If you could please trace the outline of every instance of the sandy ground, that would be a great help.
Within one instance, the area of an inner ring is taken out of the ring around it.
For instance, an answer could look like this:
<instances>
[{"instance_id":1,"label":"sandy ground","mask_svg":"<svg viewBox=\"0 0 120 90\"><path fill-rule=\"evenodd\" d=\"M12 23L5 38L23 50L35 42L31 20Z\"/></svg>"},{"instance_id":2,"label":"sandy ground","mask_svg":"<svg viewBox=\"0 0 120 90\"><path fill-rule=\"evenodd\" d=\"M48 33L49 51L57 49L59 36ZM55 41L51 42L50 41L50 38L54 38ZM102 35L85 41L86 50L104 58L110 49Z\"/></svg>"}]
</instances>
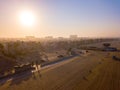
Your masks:
<instances>
[{"instance_id":1,"label":"sandy ground","mask_svg":"<svg viewBox=\"0 0 120 90\"><path fill-rule=\"evenodd\" d=\"M0 90L39 90L37 89L42 90L71 90L76 87L77 84L79 84L79 81L86 79L85 78L89 73L89 71L97 66L101 60L100 58L98 60L98 57L102 57L101 56L101 54L96 54L99 56L95 57L93 56L97 53L93 53L86 56L82 56L76 57L70 60L70 62L67 62L67 61L62 64L51 66L53 67L47 68L41 71L41 75L42 75L40 78L38 73L35 74L35 79L33 76L28 79L29 80L24 80L24 79L17 83L17 81L13 81L11 85L11 82L9 82L5 84L0 86Z\"/></svg>"},{"instance_id":2,"label":"sandy ground","mask_svg":"<svg viewBox=\"0 0 120 90\"><path fill-rule=\"evenodd\" d=\"M87 82L84 80L83 80L73 89L76 90L120 90L120 69L119 71L120 67L120 61L116 61L111 58L113 54L114 55L118 55L118 53L110 53L109 55L105 57L99 65L91 71L91 75L90 73L86 78L88 80ZM120 54L119 55L120 57Z\"/></svg>"},{"instance_id":3,"label":"sandy ground","mask_svg":"<svg viewBox=\"0 0 120 90\"><path fill-rule=\"evenodd\" d=\"M99 47L103 47L103 43L110 43L112 47L118 47L116 48L120 49L120 40L116 41L110 41L106 42L108 41L105 42L92 44L86 45L87 46L92 46Z\"/></svg>"},{"instance_id":4,"label":"sandy ground","mask_svg":"<svg viewBox=\"0 0 120 90\"><path fill-rule=\"evenodd\" d=\"M120 61L116 61L112 59L112 56L115 55L120 56L120 52L110 52L112 53L107 52L91 51L89 55L83 56L78 56L73 58L68 61L62 62L46 68L42 69L41 72L38 72L33 75L32 75L27 78L21 78L21 80L19 81L15 80L11 82L7 82L4 84L0 86L0 90L120 90ZM120 43L116 44L119 48L119 44Z\"/></svg>"},{"instance_id":5,"label":"sandy ground","mask_svg":"<svg viewBox=\"0 0 120 90\"><path fill-rule=\"evenodd\" d=\"M50 53L46 53L47 57L48 55L48 60L51 61L57 60L59 58L57 56L61 55L68 56L66 55L67 51L65 50L58 50L60 51Z\"/></svg>"}]
</instances>

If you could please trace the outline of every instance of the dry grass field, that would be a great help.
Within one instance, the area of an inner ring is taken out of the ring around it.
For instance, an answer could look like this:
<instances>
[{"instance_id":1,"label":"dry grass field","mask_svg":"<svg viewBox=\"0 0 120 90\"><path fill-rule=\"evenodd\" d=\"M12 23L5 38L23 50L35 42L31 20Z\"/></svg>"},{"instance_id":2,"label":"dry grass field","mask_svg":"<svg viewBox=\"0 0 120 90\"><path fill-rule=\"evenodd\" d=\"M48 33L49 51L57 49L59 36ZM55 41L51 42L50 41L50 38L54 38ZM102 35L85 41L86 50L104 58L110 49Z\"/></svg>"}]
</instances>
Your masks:
<instances>
[{"instance_id":1,"label":"dry grass field","mask_svg":"<svg viewBox=\"0 0 120 90\"><path fill-rule=\"evenodd\" d=\"M84 80L81 81L78 86L75 86L77 87L73 89L76 90L120 90L120 69L119 71L120 65L120 61L116 61L112 59L112 55L116 55L116 53L111 53L109 56L104 58L100 64L101 65L99 65L91 71L91 74L90 74L86 77L88 81L87 82Z\"/></svg>"},{"instance_id":2,"label":"dry grass field","mask_svg":"<svg viewBox=\"0 0 120 90\"><path fill-rule=\"evenodd\" d=\"M120 90L120 61L116 61L112 59L112 56L115 55L119 57L120 56L119 52L109 52L93 51L89 51L90 54L83 56L78 56L70 59L59 64L51 66L52 67L46 68L41 70L40 75L37 71L35 74L28 77L20 77L20 78L16 80L8 81L4 84L0 86L0 90ZM120 45L116 44L118 48L118 46Z\"/></svg>"}]
</instances>

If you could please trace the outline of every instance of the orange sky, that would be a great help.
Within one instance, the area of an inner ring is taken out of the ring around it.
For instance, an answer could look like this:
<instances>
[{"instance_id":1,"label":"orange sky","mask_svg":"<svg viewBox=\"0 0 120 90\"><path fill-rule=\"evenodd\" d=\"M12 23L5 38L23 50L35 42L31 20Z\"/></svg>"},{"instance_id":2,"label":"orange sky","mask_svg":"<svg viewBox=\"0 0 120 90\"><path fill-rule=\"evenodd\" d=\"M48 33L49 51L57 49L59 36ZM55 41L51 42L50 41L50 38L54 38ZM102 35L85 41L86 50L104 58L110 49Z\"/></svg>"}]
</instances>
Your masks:
<instances>
[{"instance_id":1,"label":"orange sky","mask_svg":"<svg viewBox=\"0 0 120 90\"><path fill-rule=\"evenodd\" d=\"M43 37L47 36L62 37L67 37L72 34L75 34L81 37L119 37L120 33L120 24L119 26L120 20L120 14L119 10L120 2L115 0L114 3L109 0L110 1L104 0L98 0L100 1L91 0L93 1L85 0L86 1L82 0L81 1L75 0L71 0L70 2L67 0L66 1L62 0L55 0L51 1L47 0L32 0L34 1L28 0L3 0L1 1L0 2L0 37L21 37L30 36ZM29 26L27 27L21 24L19 18L19 12L23 11L25 10L29 10L34 14L36 18L36 22L34 26Z\"/></svg>"}]
</instances>

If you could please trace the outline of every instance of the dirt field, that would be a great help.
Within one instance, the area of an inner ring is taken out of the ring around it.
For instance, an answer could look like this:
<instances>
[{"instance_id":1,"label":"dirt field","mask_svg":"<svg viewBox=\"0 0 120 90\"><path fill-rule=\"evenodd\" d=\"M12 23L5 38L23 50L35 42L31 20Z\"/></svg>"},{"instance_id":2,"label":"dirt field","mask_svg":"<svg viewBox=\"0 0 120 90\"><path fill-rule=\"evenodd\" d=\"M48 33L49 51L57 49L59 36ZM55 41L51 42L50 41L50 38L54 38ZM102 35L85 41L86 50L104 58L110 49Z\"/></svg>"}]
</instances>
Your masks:
<instances>
[{"instance_id":1,"label":"dirt field","mask_svg":"<svg viewBox=\"0 0 120 90\"><path fill-rule=\"evenodd\" d=\"M120 56L119 52L110 52L112 53L107 52L91 51L89 55L84 56L80 56L72 58L69 62L63 62L62 64L51 66L53 67L46 68L41 71L41 73L37 73L27 78L20 78L20 80L16 80L7 82L3 85L0 86L0 90L120 90L120 61L116 61L112 59L112 56L115 55Z\"/></svg>"},{"instance_id":2,"label":"dirt field","mask_svg":"<svg viewBox=\"0 0 120 90\"><path fill-rule=\"evenodd\" d=\"M33 75L29 80L24 80L24 79L20 82L16 81L18 80L12 81L12 85L11 82L9 82L5 84L0 86L0 90L14 90L12 89L17 90L39 90L37 89L42 90L70 90L76 87L77 84L79 84L79 81L83 80L88 75L90 70L91 70L97 66L101 60L100 58L98 60L98 57L102 57L101 56L101 54L96 54L99 56L95 57L94 58L94 54L95 54L97 53L93 53L87 56L80 57L76 57L71 60L72 61L58 66L57 67L55 66L42 70L41 75L42 73L42 77L38 77L38 73L37 72L34 79ZM56 68L53 68L54 67Z\"/></svg>"},{"instance_id":3,"label":"dirt field","mask_svg":"<svg viewBox=\"0 0 120 90\"><path fill-rule=\"evenodd\" d=\"M114 53L113 53L108 56L109 57L104 58L102 62L97 67L92 70L91 74L90 74L86 77L88 81L82 80L77 87L73 89L76 90L120 90L120 69L119 71L120 65L120 61L116 61L111 58L113 54L115 55L115 53Z\"/></svg>"}]
</instances>

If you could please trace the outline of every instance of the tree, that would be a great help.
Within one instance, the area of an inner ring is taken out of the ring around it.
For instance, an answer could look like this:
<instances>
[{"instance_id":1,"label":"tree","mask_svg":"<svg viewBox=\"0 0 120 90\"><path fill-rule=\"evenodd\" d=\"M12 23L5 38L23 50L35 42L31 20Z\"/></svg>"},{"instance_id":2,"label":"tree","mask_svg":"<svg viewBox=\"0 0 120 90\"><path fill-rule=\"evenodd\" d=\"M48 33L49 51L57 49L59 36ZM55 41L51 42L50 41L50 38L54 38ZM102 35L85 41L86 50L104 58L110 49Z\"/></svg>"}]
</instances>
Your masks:
<instances>
[{"instance_id":1,"label":"tree","mask_svg":"<svg viewBox=\"0 0 120 90\"><path fill-rule=\"evenodd\" d=\"M4 53L4 47L2 43L0 43L0 50L3 55Z\"/></svg>"},{"instance_id":2,"label":"tree","mask_svg":"<svg viewBox=\"0 0 120 90\"><path fill-rule=\"evenodd\" d=\"M112 44L108 43L103 43L104 48L105 47L108 47Z\"/></svg>"},{"instance_id":3,"label":"tree","mask_svg":"<svg viewBox=\"0 0 120 90\"><path fill-rule=\"evenodd\" d=\"M72 48L70 47L67 51L67 55L71 55Z\"/></svg>"}]
</instances>

